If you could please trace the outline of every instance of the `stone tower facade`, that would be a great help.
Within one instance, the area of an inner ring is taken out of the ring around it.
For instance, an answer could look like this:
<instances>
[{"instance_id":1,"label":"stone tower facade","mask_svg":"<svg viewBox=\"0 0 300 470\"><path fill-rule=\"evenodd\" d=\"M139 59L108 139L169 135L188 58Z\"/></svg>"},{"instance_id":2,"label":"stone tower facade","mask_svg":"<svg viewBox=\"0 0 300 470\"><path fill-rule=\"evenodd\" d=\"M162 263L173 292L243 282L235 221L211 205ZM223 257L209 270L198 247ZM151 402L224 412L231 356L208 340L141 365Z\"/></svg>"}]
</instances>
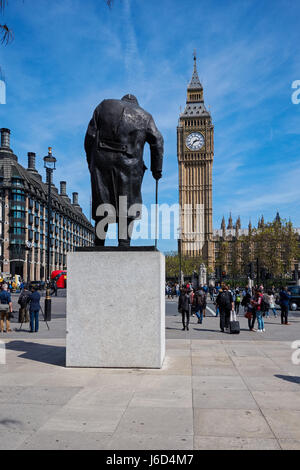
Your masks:
<instances>
[{"instance_id":1,"label":"stone tower facade","mask_svg":"<svg viewBox=\"0 0 300 470\"><path fill-rule=\"evenodd\" d=\"M192 257L201 256L206 266L214 268L214 253L212 211L212 169L214 153L214 128L212 124L211 116L204 105L203 89L197 73L196 56L194 56L194 68L192 77L187 89L187 97L185 109L180 115L177 130L177 152L179 172L179 203L181 208L180 221L181 243L181 251L183 255L187 255Z\"/></svg>"}]
</instances>

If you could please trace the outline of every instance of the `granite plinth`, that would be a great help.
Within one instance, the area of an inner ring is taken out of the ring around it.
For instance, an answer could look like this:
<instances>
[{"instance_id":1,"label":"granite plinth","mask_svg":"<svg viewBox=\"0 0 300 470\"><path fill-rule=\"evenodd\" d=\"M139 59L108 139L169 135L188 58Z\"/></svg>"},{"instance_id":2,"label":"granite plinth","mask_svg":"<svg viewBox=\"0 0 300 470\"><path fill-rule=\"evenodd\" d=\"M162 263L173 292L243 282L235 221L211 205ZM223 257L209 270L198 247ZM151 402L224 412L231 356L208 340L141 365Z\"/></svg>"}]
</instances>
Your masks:
<instances>
[{"instance_id":1,"label":"granite plinth","mask_svg":"<svg viewBox=\"0 0 300 470\"><path fill-rule=\"evenodd\" d=\"M70 367L149 368L161 368L165 354L165 295L164 291L165 275L165 257L159 251L95 251L68 253L67 331L66 346L66 365Z\"/></svg>"}]
</instances>

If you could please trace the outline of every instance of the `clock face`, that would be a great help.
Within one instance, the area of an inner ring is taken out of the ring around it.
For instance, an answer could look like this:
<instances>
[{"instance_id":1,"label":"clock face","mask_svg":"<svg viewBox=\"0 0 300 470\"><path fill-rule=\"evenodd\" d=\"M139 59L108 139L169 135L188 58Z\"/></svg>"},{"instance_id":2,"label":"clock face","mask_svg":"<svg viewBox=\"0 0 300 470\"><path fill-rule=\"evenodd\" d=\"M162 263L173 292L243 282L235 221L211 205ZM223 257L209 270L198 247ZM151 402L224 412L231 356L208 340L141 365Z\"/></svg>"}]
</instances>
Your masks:
<instances>
[{"instance_id":1,"label":"clock face","mask_svg":"<svg viewBox=\"0 0 300 470\"><path fill-rule=\"evenodd\" d=\"M199 150L203 147L204 143L204 137L201 133L197 132L195 132L190 134L189 134L186 139L186 146L191 150Z\"/></svg>"}]
</instances>

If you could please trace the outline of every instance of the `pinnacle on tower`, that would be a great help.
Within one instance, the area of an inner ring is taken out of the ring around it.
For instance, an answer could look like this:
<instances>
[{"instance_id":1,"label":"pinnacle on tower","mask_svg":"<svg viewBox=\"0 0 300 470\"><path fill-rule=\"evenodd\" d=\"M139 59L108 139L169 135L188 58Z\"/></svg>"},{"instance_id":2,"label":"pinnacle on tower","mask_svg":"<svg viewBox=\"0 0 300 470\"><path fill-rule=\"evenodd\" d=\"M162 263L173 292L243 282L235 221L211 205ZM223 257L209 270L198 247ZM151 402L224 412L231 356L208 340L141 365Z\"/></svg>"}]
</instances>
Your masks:
<instances>
[{"instance_id":1,"label":"pinnacle on tower","mask_svg":"<svg viewBox=\"0 0 300 470\"><path fill-rule=\"evenodd\" d=\"M226 229L225 218L224 216L223 216L221 224L221 229L224 230Z\"/></svg>"},{"instance_id":2,"label":"pinnacle on tower","mask_svg":"<svg viewBox=\"0 0 300 470\"><path fill-rule=\"evenodd\" d=\"M191 90L203 90L203 88L198 76L196 60L196 53L194 50L194 68L192 77L190 82L188 86L188 91Z\"/></svg>"},{"instance_id":3,"label":"pinnacle on tower","mask_svg":"<svg viewBox=\"0 0 300 470\"><path fill-rule=\"evenodd\" d=\"M241 223L240 216L238 216L235 227L237 230L241 229Z\"/></svg>"},{"instance_id":4,"label":"pinnacle on tower","mask_svg":"<svg viewBox=\"0 0 300 470\"><path fill-rule=\"evenodd\" d=\"M230 213L230 217L229 217L227 229L233 229L233 222L231 212Z\"/></svg>"},{"instance_id":5,"label":"pinnacle on tower","mask_svg":"<svg viewBox=\"0 0 300 470\"><path fill-rule=\"evenodd\" d=\"M275 218L275 222L280 223L281 221L281 219L278 210Z\"/></svg>"}]
</instances>

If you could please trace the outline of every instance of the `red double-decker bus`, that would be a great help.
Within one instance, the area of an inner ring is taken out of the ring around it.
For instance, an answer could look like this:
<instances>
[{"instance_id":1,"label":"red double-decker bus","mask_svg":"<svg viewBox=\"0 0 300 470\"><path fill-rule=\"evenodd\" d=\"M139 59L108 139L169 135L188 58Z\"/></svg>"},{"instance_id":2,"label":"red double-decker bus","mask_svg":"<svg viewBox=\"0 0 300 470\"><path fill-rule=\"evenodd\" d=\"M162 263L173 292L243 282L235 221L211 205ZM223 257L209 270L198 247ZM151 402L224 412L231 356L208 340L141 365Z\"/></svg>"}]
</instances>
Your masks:
<instances>
[{"instance_id":1,"label":"red double-decker bus","mask_svg":"<svg viewBox=\"0 0 300 470\"><path fill-rule=\"evenodd\" d=\"M51 280L55 280L56 284L57 284L57 288L66 288L67 282L67 271L59 270L55 270L57 271L53 271L51 275Z\"/></svg>"}]
</instances>

